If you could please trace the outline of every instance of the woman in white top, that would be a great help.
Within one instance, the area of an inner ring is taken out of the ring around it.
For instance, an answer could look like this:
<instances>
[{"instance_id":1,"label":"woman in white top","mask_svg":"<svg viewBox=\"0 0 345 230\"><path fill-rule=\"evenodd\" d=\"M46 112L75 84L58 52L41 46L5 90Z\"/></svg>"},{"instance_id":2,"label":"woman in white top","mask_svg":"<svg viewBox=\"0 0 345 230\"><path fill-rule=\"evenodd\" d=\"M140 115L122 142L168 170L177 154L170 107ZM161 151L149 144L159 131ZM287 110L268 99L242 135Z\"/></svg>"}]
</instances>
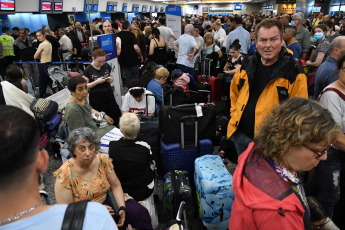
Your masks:
<instances>
[{"instance_id":1,"label":"woman in white top","mask_svg":"<svg viewBox=\"0 0 345 230\"><path fill-rule=\"evenodd\" d=\"M344 178L340 176L344 170L345 160L345 119L345 55L342 55L338 61L337 68L339 79L325 88L319 97L319 101L324 107L330 111L334 120L342 129L343 133L339 133L336 140L329 148L327 152L327 160L323 161L316 167L313 182L317 192L315 196L327 212L330 217L332 217L334 209L340 198L345 191L340 190L340 186L344 180Z\"/></svg>"},{"instance_id":2,"label":"woman in white top","mask_svg":"<svg viewBox=\"0 0 345 230\"><path fill-rule=\"evenodd\" d=\"M224 40L226 36L226 32L225 31L222 27L221 25L221 21L219 20L218 19L215 23L215 27L214 28L215 30L214 37L216 44L217 44L222 48Z\"/></svg>"},{"instance_id":3,"label":"woman in white top","mask_svg":"<svg viewBox=\"0 0 345 230\"><path fill-rule=\"evenodd\" d=\"M38 30L36 33L37 38L40 42L40 43L36 52L34 55L34 59L40 59L41 64L39 66L39 90L40 98L45 97L46 90L48 83L51 87L52 81L47 73L47 69L49 66L51 62L52 58L52 46L50 42L46 40L45 34L42 30Z\"/></svg>"}]
</instances>

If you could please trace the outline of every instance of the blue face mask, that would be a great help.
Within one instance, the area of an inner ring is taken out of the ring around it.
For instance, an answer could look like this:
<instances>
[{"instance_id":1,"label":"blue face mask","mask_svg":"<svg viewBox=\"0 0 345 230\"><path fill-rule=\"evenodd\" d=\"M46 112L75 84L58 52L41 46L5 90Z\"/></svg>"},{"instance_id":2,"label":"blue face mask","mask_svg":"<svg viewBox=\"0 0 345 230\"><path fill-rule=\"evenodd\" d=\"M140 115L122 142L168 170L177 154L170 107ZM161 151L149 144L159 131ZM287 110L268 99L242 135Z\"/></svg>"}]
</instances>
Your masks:
<instances>
[{"instance_id":1,"label":"blue face mask","mask_svg":"<svg viewBox=\"0 0 345 230\"><path fill-rule=\"evenodd\" d=\"M324 34L322 33L315 33L315 35L314 35L317 40L321 40L320 39L324 38Z\"/></svg>"},{"instance_id":2,"label":"blue face mask","mask_svg":"<svg viewBox=\"0 0 345 230\"><path fill-rule=\"evenodd\" d=\"M295 22L293 21L291 21L291 26L296 26Z\"/></svg>"}]
</instances>

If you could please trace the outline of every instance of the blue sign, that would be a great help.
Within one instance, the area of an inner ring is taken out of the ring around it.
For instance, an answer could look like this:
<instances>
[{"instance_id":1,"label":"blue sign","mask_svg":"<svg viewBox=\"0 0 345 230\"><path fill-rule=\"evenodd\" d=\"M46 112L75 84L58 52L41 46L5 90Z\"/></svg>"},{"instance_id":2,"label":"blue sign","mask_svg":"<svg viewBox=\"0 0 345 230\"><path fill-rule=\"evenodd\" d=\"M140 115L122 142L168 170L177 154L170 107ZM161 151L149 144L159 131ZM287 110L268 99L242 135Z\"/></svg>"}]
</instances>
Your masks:
<instances>
[{"instance_id":1,"label":"blue sign","mask_svg":"<svg viewBox=\"0 0 345 230\"><path fill-rule=\"evenodd\" d=\"M105 34L107 35L102 35L97 37L97 40L98 46L104 50L106 54L106 61L113 59L117 57L116 40L116 35L114 34Z\"/></svg>"},{"instance_id":2,"label":"blue sign","mask_svg":"<svg viewBox=\"0 0 345 230\"><path fill-rule=\"evenodd\" d=\"M177 16L181 16L182 15L182 11L180 6L167 6L166 9L166 14Z\"/></svg>"}]
</instances>

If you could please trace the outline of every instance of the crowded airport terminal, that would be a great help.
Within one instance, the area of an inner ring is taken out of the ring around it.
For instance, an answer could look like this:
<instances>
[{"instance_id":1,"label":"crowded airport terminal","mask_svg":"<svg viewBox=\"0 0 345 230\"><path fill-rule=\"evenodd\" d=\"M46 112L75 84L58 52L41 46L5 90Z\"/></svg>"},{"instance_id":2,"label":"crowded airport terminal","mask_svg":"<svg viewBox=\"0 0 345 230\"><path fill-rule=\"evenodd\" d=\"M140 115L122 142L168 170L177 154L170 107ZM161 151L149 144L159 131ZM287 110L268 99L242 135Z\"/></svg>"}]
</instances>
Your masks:
<instances>
[{"instance_id":1,"label":"crowded airport terminal","mask_svg":"<svg viewBox=\"0 0 345 230\"><path fill-rule=\"evenodd\" d=\"M257 230L336 230L345 229L345 2L339 0L114 0L0 0L0 141L0 230Z\"/></svg>"}]
</instances>

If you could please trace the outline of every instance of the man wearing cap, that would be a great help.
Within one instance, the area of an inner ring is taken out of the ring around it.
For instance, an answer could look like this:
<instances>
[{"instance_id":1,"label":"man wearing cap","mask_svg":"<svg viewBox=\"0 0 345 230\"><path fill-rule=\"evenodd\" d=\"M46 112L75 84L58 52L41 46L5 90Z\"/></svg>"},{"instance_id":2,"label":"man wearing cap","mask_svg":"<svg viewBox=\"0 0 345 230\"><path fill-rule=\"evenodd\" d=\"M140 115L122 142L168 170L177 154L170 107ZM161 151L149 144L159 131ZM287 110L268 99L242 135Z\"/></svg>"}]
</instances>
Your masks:
<instances>
[{"instance_id":1,"label":"man wearing cap","mask_svg":"<svg viewBox=\"0 0 345 230\"><path fill-rule=\"evenodd\" d=\"M177 63L177 67L183 71L183 72L188 73L194 76L194 66L195 60L194 56L198 53L199 49L200 49L193 35L194 29L193 25L188 23L185 27L185 33L176 40L173 44L173 45L175 49L178 53Z\"/></svg>"}]
</instances>

